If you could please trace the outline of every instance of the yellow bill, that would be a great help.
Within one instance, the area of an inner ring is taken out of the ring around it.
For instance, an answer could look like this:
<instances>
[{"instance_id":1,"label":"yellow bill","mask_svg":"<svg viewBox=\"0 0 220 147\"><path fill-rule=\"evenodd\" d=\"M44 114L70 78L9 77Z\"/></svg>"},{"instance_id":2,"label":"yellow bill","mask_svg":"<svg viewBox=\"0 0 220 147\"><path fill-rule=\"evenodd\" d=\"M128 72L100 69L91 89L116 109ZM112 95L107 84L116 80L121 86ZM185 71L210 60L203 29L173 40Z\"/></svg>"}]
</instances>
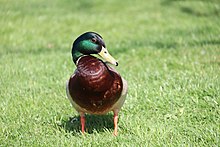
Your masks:
<instances>
[{"instance_id":1,"label":"yellow bill","mask_svg":"<svg viewBox=\"0 0 220 147\"><path fill-rule=\"evenodd\" d=\"M104 59L108 62L116 66L118 66L118 62L109 54L107 49L103 47L102 48L100 53L97 53Z\"/></svg>"}]
</instances>

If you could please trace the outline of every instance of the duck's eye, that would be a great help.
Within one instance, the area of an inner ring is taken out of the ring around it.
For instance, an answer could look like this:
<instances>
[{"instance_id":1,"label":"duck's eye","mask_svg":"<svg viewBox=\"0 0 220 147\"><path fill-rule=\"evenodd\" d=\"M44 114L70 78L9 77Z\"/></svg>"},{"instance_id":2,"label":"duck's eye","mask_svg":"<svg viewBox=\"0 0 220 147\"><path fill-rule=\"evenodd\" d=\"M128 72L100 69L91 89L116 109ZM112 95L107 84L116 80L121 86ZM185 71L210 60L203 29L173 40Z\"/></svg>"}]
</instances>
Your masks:
<instances>
[{"instance_id":1,"label":"duck's eye","mask_svg":"<svg viewBox=\"0 0 220 147\"><path fill-rule=\"evenodd\" d=\"M94 38L93 38L90 40L94 43L96 43L96 39Z\"/></svg>"},{"instance_id":2,"label":"duck's eye","mask_svg":"<svg viewBox=\"0 0 220 147\"><path fill-rule=\"evenodd\" d=\"M107 51L104 51L105 54L107 54Z\"/></svg>"}]
</instances>

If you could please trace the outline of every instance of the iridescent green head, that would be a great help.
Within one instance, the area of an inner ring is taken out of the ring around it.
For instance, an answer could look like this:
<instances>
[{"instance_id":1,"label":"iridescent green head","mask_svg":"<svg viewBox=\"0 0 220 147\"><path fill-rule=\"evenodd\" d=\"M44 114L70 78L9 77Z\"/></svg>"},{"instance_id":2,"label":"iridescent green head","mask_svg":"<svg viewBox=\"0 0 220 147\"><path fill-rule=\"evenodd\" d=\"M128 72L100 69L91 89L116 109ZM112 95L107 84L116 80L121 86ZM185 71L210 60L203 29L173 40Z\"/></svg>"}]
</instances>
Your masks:
<instances>
[{"instance_id":1,"label":"iridescent green head","mask_svg":"<svg viewBox=\"0 0 220 147\"><path fill-rule=\"evenodd\" d=\"M117 66L118 64L116 60L109 54L102 37L98 34L94 32L87 32L81 35L74 41L72 49L72 57L75 64L80 57L84 55L97 54L104 58L104 59L112 64Z\"/></svg>"}]
</instances>

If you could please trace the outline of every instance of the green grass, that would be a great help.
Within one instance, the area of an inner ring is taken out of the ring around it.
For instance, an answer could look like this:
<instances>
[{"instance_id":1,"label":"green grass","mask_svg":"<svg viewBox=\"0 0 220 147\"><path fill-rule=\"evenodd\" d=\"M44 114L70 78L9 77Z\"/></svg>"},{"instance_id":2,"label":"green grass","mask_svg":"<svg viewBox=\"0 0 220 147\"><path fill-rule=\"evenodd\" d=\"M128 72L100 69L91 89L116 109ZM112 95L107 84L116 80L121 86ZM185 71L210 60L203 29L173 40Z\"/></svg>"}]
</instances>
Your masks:
<instances>
[{"instance_id":1,"label":"green grass","mask_svg":"<svg viewBox=\"0 0 220 147\"><path fill-rule=\"evenodd\" d=\"M216 0L206 1L202 0L192 1L165 0L137 1L119 1L115 0L107 1L98 0L94 2L86 0L76 1L65 0L61 1L55 0L22 0L18 1L6 0L0 0L0 31L1 35L0 54L0 146L219 146L220 142L220 29L220 3ZM73 40L85 31L96 31L102 35L110 52L119 62L117 69L129 84L129 92L125 103L119 115L119 134L116 138L112 134L113 130L112 113L102 116L95 116L87 115L87 133L83 136L80 132L80 124L78 114L71 106L65 94L65 85L66 81L75 69L70 53Z\"/></svg>"}]
</instances>

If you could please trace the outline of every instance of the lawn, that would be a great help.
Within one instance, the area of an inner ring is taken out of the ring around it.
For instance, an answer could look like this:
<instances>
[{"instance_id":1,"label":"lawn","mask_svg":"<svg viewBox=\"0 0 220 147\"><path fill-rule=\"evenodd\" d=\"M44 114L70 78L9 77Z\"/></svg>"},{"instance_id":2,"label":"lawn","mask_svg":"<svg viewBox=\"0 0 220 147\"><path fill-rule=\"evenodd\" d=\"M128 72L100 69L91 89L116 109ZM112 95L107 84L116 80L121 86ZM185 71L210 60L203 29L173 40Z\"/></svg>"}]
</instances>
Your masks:
<instances>
[{"instance_id":1,"label":"lawn","mask_svg":"<svg viewBox=\"0 0 220 147\"><path fill-rule=\"evenodd\" d=\"M1 35L0 54L0 146L216 146L220 145L220 3L216 0L207 1L203 0L192 1L188 0L163 0L135 1L131 0L123 1L111 0L107 1L69 0L21 0L17 1L7 0L0 0L0 31ZM119 62L117 69L128 82L129 90L125 104L119 114L119 136L113 137L113 113L101 116L86 115L86 134L82 135L80 131L80 123L78 114L71 106L69 101L66 97L65 86L67 80L75 69L71 56L71 50L72 42L81 34L87 31L95 31L102 35L109 51Z\"/></svg>"}]
</instances>

